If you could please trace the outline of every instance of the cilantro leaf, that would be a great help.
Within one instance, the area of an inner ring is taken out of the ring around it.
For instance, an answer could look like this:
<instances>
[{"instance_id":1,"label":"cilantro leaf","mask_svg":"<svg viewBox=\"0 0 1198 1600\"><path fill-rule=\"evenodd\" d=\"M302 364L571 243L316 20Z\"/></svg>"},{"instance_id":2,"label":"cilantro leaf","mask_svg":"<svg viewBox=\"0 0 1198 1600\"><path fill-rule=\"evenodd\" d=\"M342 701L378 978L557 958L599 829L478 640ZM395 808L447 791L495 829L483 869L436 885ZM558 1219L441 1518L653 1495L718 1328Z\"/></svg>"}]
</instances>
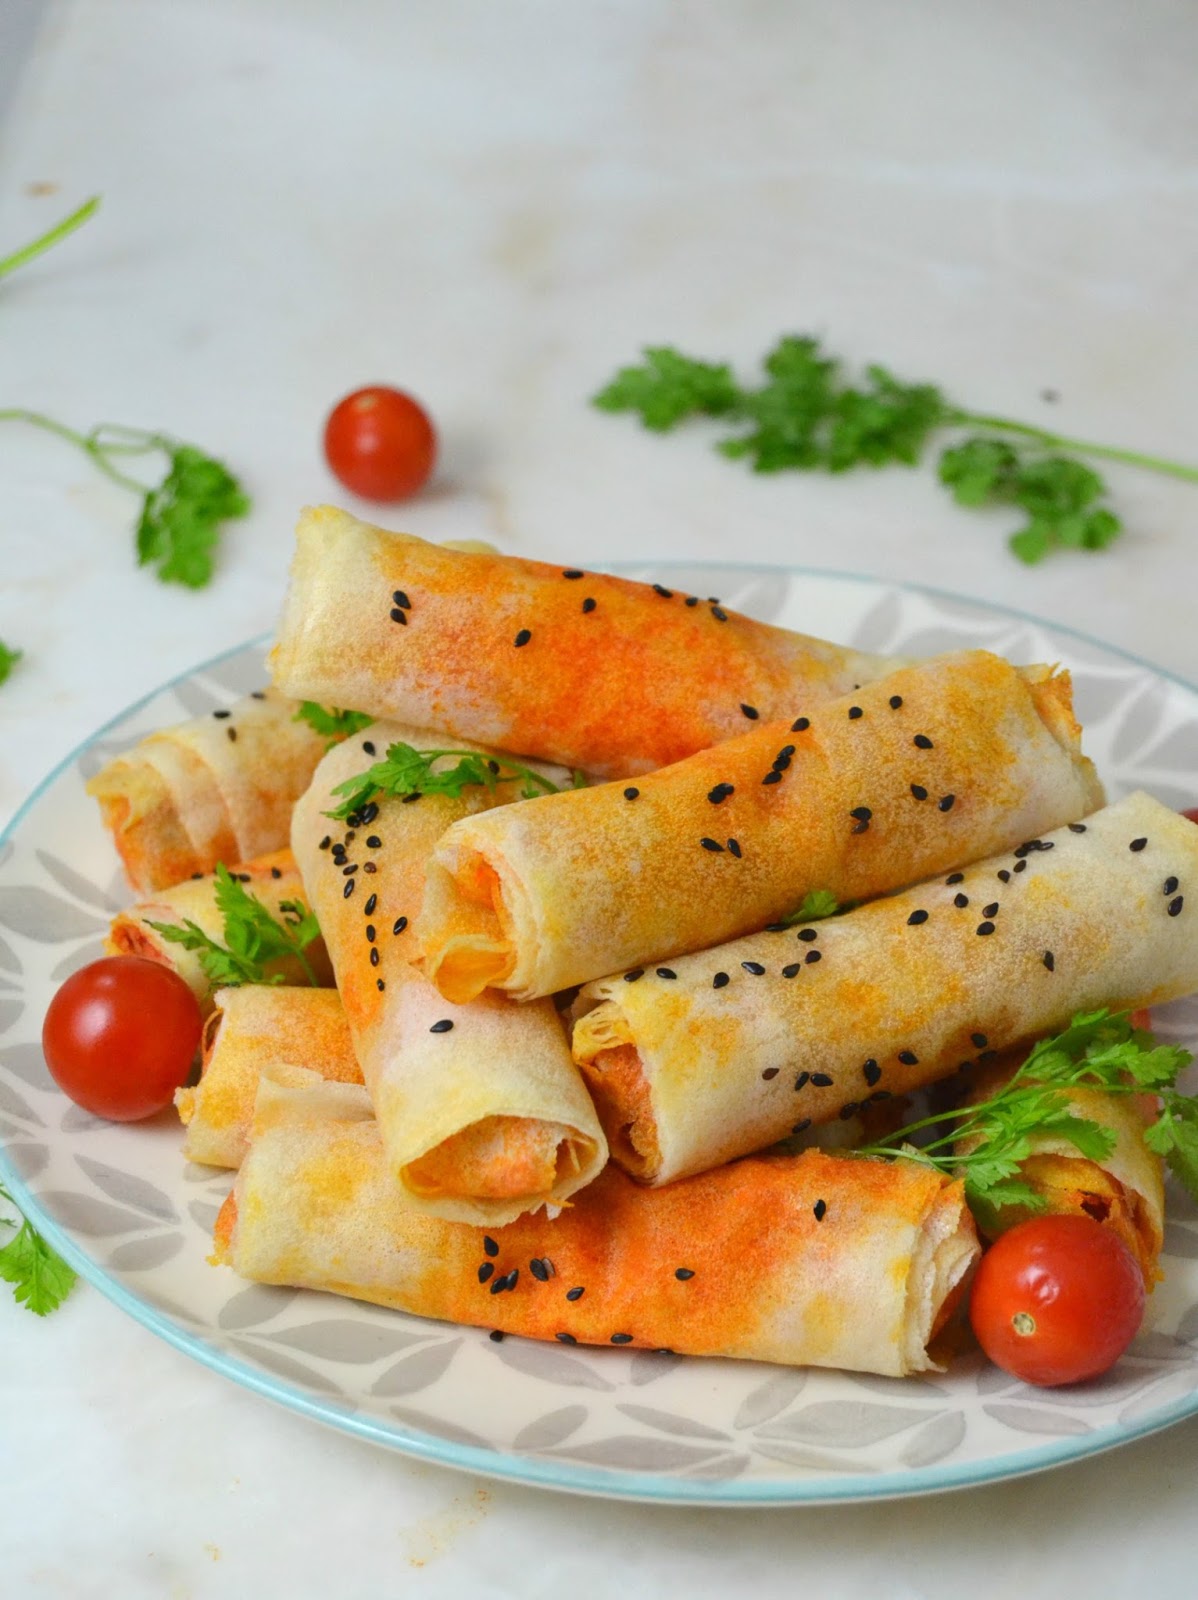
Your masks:
<instances>
[{"instance_id":1,"label":"cilantro leaf","mask_svg":"<svg viewBox=\"0 0 1198 1600\"><path fill-rule=\"evenodd\" d=\"M320 931L315 915L297 900L280 902L280 921L221 864L215 870L215 901L223 919L224 945L216 941L188 918L181 924L147 922L168 941L197 954L206 977L214 987L235 987L247 984L276 985L287 982L286 974L268 968L290 957L299 963L311 987L320 986L305 953Z\"/></svg>"},{"instance_id":2,"label":"cilantro leaf","mask_svg":"<svg viewBox=\"0 0 1198 1600\"><path fill-rule=\"evenodd\" d=\"M314 702L303 701L293 717L292 721L305 721L318 734L328 738L328 748L343 739L372 725L375 719L368 715L357 711L326 708Z\"/></svg>"},{"instance_id":3,"label":"cilantro leaf","mask_svg":"<svg viewBox=\"0 0 1198 1600\"><path fill-rule=\"evenodd\" d=\"M823 919L834 915L843 910L851 909L850 904L842 905L831 891L823 890L815 890L807 893L797 908L779 921L779 925L788 927Z\"/></svg>"},{"instance_id":4,"label":"cilantro leaf","mask_svg":"<svg viewBox=\"0 0 1198 1600\"><path fill-rule=\"evenodd\" d=\"M47 1243L26 1218L21 1217L17 1231L0 1249L0 1279L12 1285L15 1299L37 1315L44 1316L58 1307L66 1297L76 1280L76 1273ZM19 1208L6 1189L0 1184L0 1197L19 1212ZM7 1219L10 1226L16 1226L16 1219Z\"/></svg>"},{"instance_id":5,"label":"cilantro leaf","mask_svg":"<svg viewBox=\"0 0 1198 1600\"><path fill-rule=\"evenodd\" d=\"M393 798L419 794L436 794L458 797L467 786L483 786L493 791L504 782L521 782L521 798L532 799L541 794L559 792L558 785L524 765L474 752L451 750L419 751L403 741L389 745L384 759L373 764L368 770L335 786L332 793L348 797L325 815L341 821L353 816L377 797ZM439 762L454 761L454 766L438 768Z\"/></svg>"},{"instance_id":6,"label":"cilantro leaf","mask_svg":"<svg viewBox=\"0 0 1198 1600\"><path fill-rule=\"evenodd\" d=\"M19 649L13 649L7 646L4 642L0 640L0 684L4 683L9 677L13 669L22 658L23 652Z\"/></svg>"},{"instance_id":7,"label":"cilantro leaf","mask_svg":"<svg viewBox=\"0 0 1198 1600\"><path fill-rule=\"evenodd\" d=\"M592 400L595 407L608 411L637 411L645 427L658 431L668 431L685 418L696 415L722 416L735 411L740 404L741 394L728 366L693 360L668 347L651 347L644 349L644 365L624 367Z\"/></svg>"}]
</instances>

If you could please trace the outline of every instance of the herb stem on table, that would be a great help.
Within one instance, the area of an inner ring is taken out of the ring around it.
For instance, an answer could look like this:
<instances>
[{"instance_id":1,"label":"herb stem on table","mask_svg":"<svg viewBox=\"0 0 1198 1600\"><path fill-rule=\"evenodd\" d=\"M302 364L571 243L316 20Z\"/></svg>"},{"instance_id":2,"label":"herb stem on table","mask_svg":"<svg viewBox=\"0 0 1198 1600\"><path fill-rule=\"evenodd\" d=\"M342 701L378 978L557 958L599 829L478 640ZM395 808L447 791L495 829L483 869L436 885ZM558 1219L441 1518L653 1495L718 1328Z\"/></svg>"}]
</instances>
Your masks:
<instances>
[{"instance_id":1,"label":"herb stem on table","mask_svg":"<svg viewBox=\"0 0 1198 1600\"><path fill-rule=\"evenodd\" d=\"M25 265L75 231L91 218L99 208L102 198L98 195L90 198L69 215L45 233L0 260L0 279Z\"/></svg>"}]
</instances>

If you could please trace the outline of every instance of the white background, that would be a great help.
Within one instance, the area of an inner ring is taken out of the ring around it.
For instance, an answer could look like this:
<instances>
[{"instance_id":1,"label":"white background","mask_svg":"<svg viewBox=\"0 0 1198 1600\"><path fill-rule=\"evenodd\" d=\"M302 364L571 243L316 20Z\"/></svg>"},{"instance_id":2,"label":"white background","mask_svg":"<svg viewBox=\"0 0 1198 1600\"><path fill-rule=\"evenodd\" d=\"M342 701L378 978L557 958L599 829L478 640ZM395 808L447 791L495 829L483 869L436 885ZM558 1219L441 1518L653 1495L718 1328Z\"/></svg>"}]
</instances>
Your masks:
<instances>
[{"instance_id":1,"label":"white background","mask_svg":"<svg viewBox=\"0 0 1198 1600\"><path fill-rule=\"evenodd\" d=\"M757 478L713 455L703 430L661 439L589 409L585 398L647 341L751 366L782 331L819 331L845 358L940 381L961 402L1157 453L1198 460L1198 15L1184 0L794 3L634 0L75 0L5 0L0 13L0 255L98 191L104 208L80 236L0 285L0 404L38 407L82 428L105 419L160 428L201 443L233 464L255 494L254 516L230 529L217 582L199 594L164 587L131 563L131 503L55 440L0 426L0 637L27 655L0 695L0 822L89 731L166 677L273 625L299 505L336 496L317 445L325 410L344 391L377 378L412 388L434 411L445 447L435 487L384 520L431 537L489 537L513 552L573 561L680 556L791 562L933 583L1061 620L1197 678L1193 596L1198 489L1116 468L1108 476L1130 532L1104 556L1064 555L1028 571L1005 552L1006 519L956 511L926 470L829 479ZM1052 1475L922 1502L777 1512L666 1510L554 1497L412 1465L273 1409L175 1354L83 1286L44 1324L0 1297L0 1590L7 1596L278 1596L725 1596L730 1589L856 1597L1192 1595L1193 1459L1198 1422Z\"/></svg>"}]
</instances>

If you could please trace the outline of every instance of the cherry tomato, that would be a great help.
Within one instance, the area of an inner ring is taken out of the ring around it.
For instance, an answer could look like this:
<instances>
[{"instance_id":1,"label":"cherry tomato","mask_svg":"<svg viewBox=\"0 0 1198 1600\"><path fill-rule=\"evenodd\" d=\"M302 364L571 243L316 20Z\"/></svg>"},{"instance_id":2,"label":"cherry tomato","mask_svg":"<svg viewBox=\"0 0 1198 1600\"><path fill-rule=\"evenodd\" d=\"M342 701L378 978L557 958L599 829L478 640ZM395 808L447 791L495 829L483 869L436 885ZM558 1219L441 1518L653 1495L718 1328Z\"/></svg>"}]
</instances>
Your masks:
<instances>
[{"instance_id":1,"label":"cherry tomato","mask_svg":"<svg viewBox=\"0 0 1198 1600\"><path fill-rule=\"evenodd\" d=\"M1130 1013L1129 1020L1132 1027L1138 1030L1151 1031L1152 1027L1152 1017L1151 1010L1147 1008L1139 1008Z\"/></svg>"},{"instance_id":2,"label":"cherry tomato","mask_svg":"<svg viewBox=\"0 0 1198 1600\"><path fill-rule=\"evenodd\" d=\"M115 1121L135 1121L148 1117L170 1104L174 1091L187 1080L200 1039L202 1023L199 1004L186 982L167 966L138 956L117 956L96 961L67 978L52 999L43 1024L42 1047L52 1077L70 1098L93 1114Z\"/></svg>"},{"instance_id":3,"label":"cherry tomato","mask_svg":"<svg viewBox=\"0 0 1198 1600\"><path fill-rule=\"evenodd\" d=\"M1181 814L1191 821L1198 823L1198 808L1190 808L1182 811Z\"/></svg>"},{"instance_id":4,"label":"cherry tomato","mask_svg":"<svg viewBox=\"0 0 1198 1600\"><path fill-rule=\"evenodd\" d=\"M432 473L437 447L436 435L428 415L414 398L388 386L370 386L349 394L334 407L325 424L324 451L331 470L344 486L366 499L387 503L406 498L421 488Z\"/></svg>"},{"instance_id":5,"label":"cherry tomato","mask_svg":"<svg viewBox=\"0 0 1198 1600\"><path fill-rule=\"evenodd\" d=\"M1145 1301L1143 1276L1131 1252L1118 1236L1088 1216L1045 1215L1020 1223L1001 1236L982 1257L971 1292L970 1316L974 1332L987 1356L998 1366L1031 1385L1048 1386L1078 1382L1097 1376L1111 1367L1132 1341L1141 1323Z\"/></svg>"}]
</instances>

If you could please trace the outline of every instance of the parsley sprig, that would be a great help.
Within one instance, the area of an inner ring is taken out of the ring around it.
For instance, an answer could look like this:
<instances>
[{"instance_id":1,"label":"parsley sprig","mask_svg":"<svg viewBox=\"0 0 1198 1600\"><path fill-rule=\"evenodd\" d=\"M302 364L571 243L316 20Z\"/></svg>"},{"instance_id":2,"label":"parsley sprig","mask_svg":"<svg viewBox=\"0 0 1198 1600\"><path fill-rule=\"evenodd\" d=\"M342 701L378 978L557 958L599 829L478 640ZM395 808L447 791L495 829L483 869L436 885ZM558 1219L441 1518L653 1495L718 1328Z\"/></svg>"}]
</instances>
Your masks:
<instances>
[{"instance_id":1,"label":"parsley sprig","mask_svg":"<svg viewBox=\"0 0 1198 1600\"><path fill-rule=\"evenodd\" d=\"M1198 1102L1176 1090L1176 1078L1193 1058L1182 1048L1157 1044L1150 1033L1133 1028L1126 1013L1113 1015L1106 1009L1076 1016L1063 1033L1038 1043L1005 1085L987 1100L927 1116L860 1150L860 1154L894 1156L921 1161L964 1178L967 1201L981 1223L992 1222L999 1208L1014 1204L1033 1212L1044 1209L1045 1199L1021 1174L1022 1163L1033 1153L1035 1138L1049 1134L1073 1144L1083 1156L1100 1163L1115 1147L1114 1131L1076 1113L1068 1091L1093 1088L1112 1095L1150 1093L1159 1097L1162 1113L1144 1134L1148 1146L1163 1157L1189 1192L1198 1198ZM914 1136L947 1125L947 1130L915 1146Z\"/></svg>"},{"instance_id":2,"label":"parsley sprig","mask_svg":"<svg viewBox=\"0 0 1198 1600\"><path fill-rule=\"evenodd\" d=\"M22 658L23 652L19 649L12 649L0 639L0 685L7 681L13 669Z\"/></svg>"},{"instance_id":3,"label":"parsley sprig","mask_svg":"<svg viewBox=\"0 0 1198 1600\"><path fill-rule=\"evenodd\" d=\"M27 263L53 246L80 227L93 216L100 206L100 196L93 196L48 231L0 260L0 279Z\"/></svg>"},{"instance_id":4,"label":"parsley sprig","mask_svg":"<svg viewBox=\"0 0 1198 1600\"><path fill-rule=\"evenodd\" d=\"M371 725L375 719L365 713L324 707L315 702L303 701L299 706L292 720L306 722L316 733L325 737L328 741L326 749Z\"/></svg>"},{"instance_id":5,"label":"parsley sprig","mask_svg":"<svg viewBox=\"0 0 1198 1600\"><path fill-rule=\"evenodd\" d=\"M348 797L325 815L338 820L347 820L376 798L399 798L416 795L444 795L458 798L468 786L482 786L493 792L502 783L519 782L523 799L559 792L559 786L526 765L473 752L449 749L420 751L402 741L389 745L384 759L373 764L368 770L335 786L332 792ZM455 763L448 767L438 765L447 761Z\"/></svg>"},{"instance_id":6,"label":"parsley sprig","mask_svg":"<svg viewBox=\"0 0 1198 1600\"><path fill-rule=\"evenodd\" d=\"M12 1285L15 1299L37 1315L45 1316L61 1304L76 1281L76 1273L48 1244L27 1219L21 1216L15 1201L4 1186L0 1183L0 1198L16 1211L19 1219L6 1217L5 1223L18 1229L0 1249L0 1279Z\"/></svg>"},{"instance_id":7,"label":"parsley sprig","mask_svg":"<svg viewBox=\"0 0 1198 1600\"><path fill-rule=\"evenodd\" d=\"M179 924L148 921L148 925L168 940L198 954L202 969L214 987L235 987L249 984L278 985L288 981L283 973L268 971L272 964L290 957L299 963L311 987L320 985L304 951L321 932L315 915L298 901L281 901L279 908L281 920L277 920L262 902L247 891L222 863L216 867L215 902L223 918L224 945L210 937L189 918Z\"/></svg>"},{"instance_id":8,"label":"parsley sprig","mask_svg":"<svg viewBox=\"0 0 1198 1600\"><path fill-rule=\"evenodd\" d=\"M779 920L777 926L791 927L827 918L840 912L852 909L852 903L841 904L834 893L828 890L815 890L807 893L798 906L789 914Z\"/></svg>"},{"instance_id":9,"label":"parsley sprig","mask_svg":"<svg viewBox=\"0 0 1198 1600\"><path fill-rule=\"evenodd\" d=\"M664 432L695 416L722 418L739 429L716 444L730 458L747 460L754 471L817 470L840 473L862 466L917 465L937 432L968 430L969 436L946 445L939 456L938 477L962 507L1016 507L1027 519L1008 539L1014 555L1032 565L1057 548L1103 549L1123 530L1119 516L1104 502L1107 484L1075 455L1122 462L1198 483L1198 468L1140 452L1070 438L1022 421L960 408L932 383L904 383L881 365L869 365L857 386L843 378L840 361L825 354L817 338L787 335L764 359L765 381L756 387L741 386L729 365L694 360L669 347L646 347L642 365L625 367L592 400L601 410L638 412L645 427Z\"/></svg>"}]
</instances>

